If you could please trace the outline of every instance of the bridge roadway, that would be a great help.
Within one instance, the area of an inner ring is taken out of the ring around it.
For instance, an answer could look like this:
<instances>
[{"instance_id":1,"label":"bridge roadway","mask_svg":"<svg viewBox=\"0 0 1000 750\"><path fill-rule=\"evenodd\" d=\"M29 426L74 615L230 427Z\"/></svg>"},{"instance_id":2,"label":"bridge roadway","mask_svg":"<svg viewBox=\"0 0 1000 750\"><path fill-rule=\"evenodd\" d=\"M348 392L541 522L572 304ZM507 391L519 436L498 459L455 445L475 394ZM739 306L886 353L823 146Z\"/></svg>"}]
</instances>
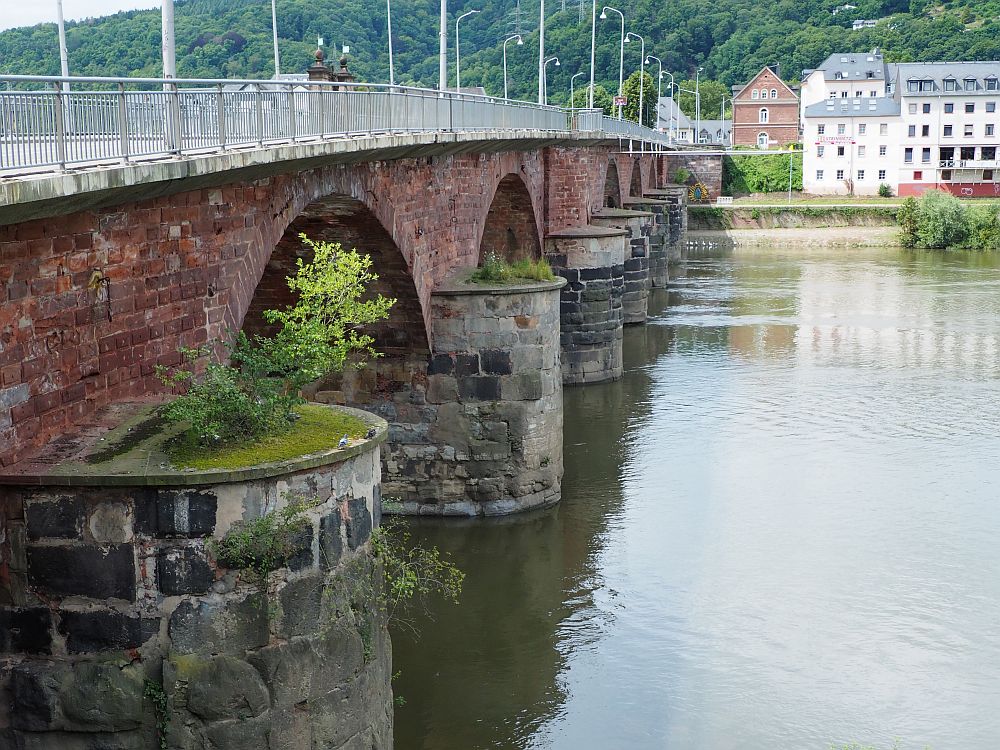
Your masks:
<instances>
[{"instance_id":1,"label":"bridge roadway","mask_svg":"<svg viewBox=\"0 0 1000 750\"><path fill-rule=\"evenodd\" d=\"M368 368L321 385L318 396L376 411L388 419L391 433L383 454L384 486L417 513L501 513L556 501L561 473L561 386L620 377L622 324L643 321L649 285L665 283L668 246L677 249L684 222L682 189L668 179L679 166L692 167L659 133L592 112L417 89L294 83L91 79L92 91L51 89L62 80L0 77L14 88L0 94L0 292L0 463L11 467L115 401L159 392L155 366L177 364L179 348L220 341L234 330L262 331L262 311L290 302L285 280L301 253L300 232L367 253L379 272L378 291L397 299L389 321L372 332L385 356ZM456 290L455 271L478 265L486 251L513 257L546 257L565 282L560 291Z\"/></svg>"}]
</instances>

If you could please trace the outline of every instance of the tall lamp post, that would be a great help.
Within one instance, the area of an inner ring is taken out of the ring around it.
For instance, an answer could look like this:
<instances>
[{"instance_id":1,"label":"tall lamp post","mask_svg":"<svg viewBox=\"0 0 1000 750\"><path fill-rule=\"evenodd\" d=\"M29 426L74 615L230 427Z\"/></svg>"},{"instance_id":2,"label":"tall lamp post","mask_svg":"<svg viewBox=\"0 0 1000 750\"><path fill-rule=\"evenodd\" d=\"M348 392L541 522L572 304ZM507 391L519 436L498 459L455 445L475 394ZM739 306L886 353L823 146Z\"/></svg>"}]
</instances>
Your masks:
<instances>
[{"instance_id":1,"label":"tall lamp post","mask_svg":"<svg viewBox=\"0 0 1000 750\"><path fill-rule=\"evenodd\" d=\"M678 93L683 92L698 96L695 90L686 89L676 84L676 89ZM699 134L695 133L692 143L697 143ZM679 112L679 105L678 110ZM679 123L679 117L678 120Z\"/></svg>"},{"instance_id":2,"label":"tall lamp post","mask_svg":"<svg viewBox=\"0 0 1000 750\"><path fill-rule=\"evenodd\" d=\"M668 71L663 74L670 77L669 90L669 103L668 134L668 139L672 141L675 136L674 121L675 123L675 110L674 89L676 85L674 75Z\"/></svg>"},{"instance_id":3,"label":"tall lamp post","mask_svg":"<svg viewBox=\"0 0 1000 750\"><path fill-rule=\"evenodd\" d=\"M544 34L545 16L545 4L544 0L540 0L539 40L538 67L538 104L545 104L545 67L546 63L545 54Z\"/></svg>"},{"instance_id":4,"label":"tall lamp post","mask_svg":"<svg viewBox=\"0 0 1000 750\"><path fill-rule=\"evenodd\" d=\"M162 0L161 15L163 78L176 78L176 59L174 29L174 9L173 0Z\"/></svg>"},{"instance_id":5,"label":"tall lamp post","mask_svg":"<svg viewBox=\"0 0 1000 750\"><path fill-rule=\"evenodd\" d=\"M456 92L460 92L460 50L459 27L459 22L466 17L480 12L479 10L473 9L461 15L457 18L455 23L456 33Z\"/></svg>"},{"instance_id":6,"label":"tall lamp post","mask_svg":"<svg viewBox=\"0 0 1000 750\"><path fill-rule=\"evenodd\" d=\"M571 88L570 107L571 111L575 106L574 104L575 94L574 83L576 78L579 76L584 75L584 70L575 74L571 78Z\"/></svg>"},{"instance_id":7,"label":"tall lamp post","mask_svg":"<svg viewBox=\"0 0 1000 750\"><path fill-rule=\"evenodd\" d=\"M280 77L280 62L278 42L277 20L276 7L276 0L271 0L272 22L273 53L274 57L274 76L276 80Z\"/></svg>"},{"instance_id":8,"label":"tall lamp post","mask_svg":"<svg viewBox=\"0 0 1000 750\"><path fill-rule=\"evenodd\" d=\"M603 6L600 19L607 20L607 12L611 11L618 14L621 19L620 61L619 70L619 79L618 95L619 101L623 94L623 65L624 43L625 38L624 17L622 12L609 6ZM622 119L622 105L618 104L618 120Z\"/></svg>"},{"instance_id":9,"label":"tall lamp post","mask_svg":"<svg viewBox=\"0 0 1000 750\"><path fill-rule=\"evenodd\" d=\"M555 56L551 56L543 61L543 104L547 104L547 76L545 72L548 64L549 63L554 61L556 66L560 66L559 58Z\"/></svg>"},{"instance_id":10,"label":"tall lamp post","mask_svg":"<svg viewBox=\"0 0 1000 750\"><path fill-rule=\"evenodd\" d=\"M387 30L388 46L389 68L389 80L390 86L394 86L394 65L393 48L392 35L391 12L391 0L386 0L387 12Z\"/></svg>"},{"instance_id":11,"label":"tall lamp post","mask_svg":"<svg viewBox=\"0 0 1000 750\"><path fill-rule=\"evenodd\" d=\"M657 97L655 110L657 114L657 121L658 121L659 103L661 97L662 81L663 73L662 66L662 62L656 55L647 55L645 58L645 63L649 64L650 60L656 60L658 64L657 89ZM654 122L653 127L655 128L658 123Z\"/></svg>"},{"instance_id":12,"label":"tall lamp post","mask_svg":"<svg viewBox=\"0 0 1000 750\"><path fill-rule=\"evenodd\" d=\"M696 74L696 87L695 91L696 107L696 125L695 142L696 144L700 142L700 124L701 120L700 105L700 74L703 70L703 67L698 67Z\"/></svg>"},{"instance_id":13,"label":"tall lamp post","mask_svg":"<svg viewBox=\"0 0 1000 750\"><path fill-rule=\"evenodd\" d=\"M439 39L439 90L444 92L447 88L447 0L440 0Z\"/></svg>"},{"instance_id":14,"label":"tall lamp post","mask_svg":"<svg viewBox=\"0 0 1000 750\"><path fill-rule=\"evenodd\" d=\"M726 138L725 133L725 103L728 99L724 94L721 99L720 110L720 125L721 129L720 142L724 147ZM733 99L729 98L728 101L732 104L734 104Z\"/></svg>"},{"instance_id":15,"label":"tall lamp post","mask_svg":"<svg viewBox=\"0 0 1000 750\"><path fill-rule=\"evenodd\" d=\"M62 78L68 78L69 74L67 45L66 41L64 17L62 0L56 0L57 12L57 24L60 58L61 72ZM69 92L69 81L62 82L62 88L64 92Z\"/></svg>"},{"instance_id":16,"label":"tall lamp post","mask_svg":"<svg viewBox=\"0 0 1000 750\"><path fill-rule=\"evenodd\" d=\"M503 47L503 66L504 88L504 98L505 100L509 99L508 94L507 61L507 43L515 39L517 40L517 45L519 46L523 45L523 40L521 34L515 34L504 40Z\"/></svg>"},{"instance_id":17,"label":"tall lamp post","mask_svg":"<svg viewBox=\"0 0 1000 750\"><path fill-rule=\"evenodd\" d=\"M630 31L625 38L626 43L633 37L640 40L641 45L640 52L640 78L639 107L637 121L640 126L642 125L644 97L644 66L645 62L644 39L643 37Z\"/></svg>"},{"instance_id":18,"label":"tall lamp post","mask_svg":"<svg viewBox=\"0 0 1000 750\"><path fill-rule=\"evenodd\" d=\"M588 100L588 108L593 109L594 105L595 69L596 22L597 17L596 10L596 0L592 0L592 17L590 63L590 78Z\"/></svg>"}]
</instances>

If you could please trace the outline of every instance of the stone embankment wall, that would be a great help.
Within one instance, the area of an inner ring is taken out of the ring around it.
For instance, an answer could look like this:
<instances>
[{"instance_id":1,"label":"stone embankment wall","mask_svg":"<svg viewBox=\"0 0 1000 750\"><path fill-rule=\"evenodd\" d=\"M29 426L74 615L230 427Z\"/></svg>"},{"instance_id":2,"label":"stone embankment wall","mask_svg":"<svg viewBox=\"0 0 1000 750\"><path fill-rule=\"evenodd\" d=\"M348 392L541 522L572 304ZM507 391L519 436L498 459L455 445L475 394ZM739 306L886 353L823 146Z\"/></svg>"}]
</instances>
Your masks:
<instances>
[{"instance_id":1,"label":"stone embankment wall","mask_svg":"<svg viewBox=\"0 0 1000 750\"><path fill-rule=\"evenodd\" d=\"M896 227L897 205L866 205L839 205L788 206L777 205L759 206L691 206L689 210L689 226L691 230L820 228L833 227ZM775 196L775 203L781 203L781 196Z\"/></svg>"},{"instance_id":2,"label":"stone embankment wall","mask_svg":"<svg viewBox=\"0 0 1000 750\"><path fill-rule=\"evenodd\" d=\"M347 457L330 464L273 476L198 485L191 475L179 486L104 486L64 486L53 484L5 485L0 493L0 722L0 747L72 750L239 750L272 748L383 749L392 747L391 657L386 622L374 602L369 538L380 517L380 468L378 444L385 434L384 422L377 438L347 451ZM213 558L210 544L238 524L280 507L292 496L315 500L295 552L263 592L244 572L222 568Z\"/></svg>"}]
</instances>

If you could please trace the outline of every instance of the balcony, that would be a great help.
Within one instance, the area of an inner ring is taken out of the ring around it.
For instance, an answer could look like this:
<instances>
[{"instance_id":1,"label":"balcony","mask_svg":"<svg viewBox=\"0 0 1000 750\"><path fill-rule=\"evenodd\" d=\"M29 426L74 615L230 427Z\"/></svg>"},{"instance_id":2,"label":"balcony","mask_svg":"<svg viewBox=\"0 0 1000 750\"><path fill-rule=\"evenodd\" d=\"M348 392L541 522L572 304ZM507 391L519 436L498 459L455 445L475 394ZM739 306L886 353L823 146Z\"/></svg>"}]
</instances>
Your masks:
<instances>
[{"instance_id":1,"label":"balcony","mask_svg":"<svg viewBox=\"0 0 1000 750\"><path fill-rule=\"evenodd\" d=\"M939 160L939 169L1000 169L1000 160L994 159L990 160L974 159L950 159L946 160Z\"/></svg>"}]
</instances>

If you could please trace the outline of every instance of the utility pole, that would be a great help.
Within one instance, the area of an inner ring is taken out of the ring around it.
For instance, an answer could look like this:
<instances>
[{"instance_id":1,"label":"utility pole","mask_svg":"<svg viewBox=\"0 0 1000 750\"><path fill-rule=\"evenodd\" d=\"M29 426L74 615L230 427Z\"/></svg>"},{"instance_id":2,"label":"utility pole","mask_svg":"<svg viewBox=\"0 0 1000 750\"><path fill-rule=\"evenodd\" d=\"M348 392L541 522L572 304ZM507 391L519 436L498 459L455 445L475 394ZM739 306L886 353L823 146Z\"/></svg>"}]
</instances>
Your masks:
<instances>
[{"instance_id":1,"label":"utility pole","mask_svg":"<svg viewBox=\"0 0 1000 750\"><path fill-rule=\"evenodd\" d=\"M276 0L271 0L272 22L273 49L274 61L274 77L276 81L280 75L280 62L278 42L277 17L276 12Z\"/></svg>"},{"instance_id":2,"label":"utility pole","mask_svg":"<svg viewBox=\"0 0 1000 750\"><path fill-rule=\"evenodd\" d=\"M56 0L57 10L57 21L59 45L61 69L61 75L65 78L69 78L68 57L63 9L63 0ZM64 81L62 85L63 92L67 92L71 89L68 81Z\"/></svg>"},{"instance_id":3,"label":"utility pole","mask_svg":"<svg viewBox=\"0 0 1000 750\"><path fill-rule=\"evenodd\" d=\"M540 0L539 46L538 69L538 104L544 105L545 92L544 89L545 67L544 40L545 8L545 4L544 0Z\"/></svg>"},{"instance_id":4,"label":"utility pole","mask_svg":"<svg viewBox=\"0 0 1000 750\"><path fill-rule=\"evenodd\" d=\"M447 0L440 0L440 16L439 39L439 90L446 91L447 87Z\"/></svg>"}]
</instances>

